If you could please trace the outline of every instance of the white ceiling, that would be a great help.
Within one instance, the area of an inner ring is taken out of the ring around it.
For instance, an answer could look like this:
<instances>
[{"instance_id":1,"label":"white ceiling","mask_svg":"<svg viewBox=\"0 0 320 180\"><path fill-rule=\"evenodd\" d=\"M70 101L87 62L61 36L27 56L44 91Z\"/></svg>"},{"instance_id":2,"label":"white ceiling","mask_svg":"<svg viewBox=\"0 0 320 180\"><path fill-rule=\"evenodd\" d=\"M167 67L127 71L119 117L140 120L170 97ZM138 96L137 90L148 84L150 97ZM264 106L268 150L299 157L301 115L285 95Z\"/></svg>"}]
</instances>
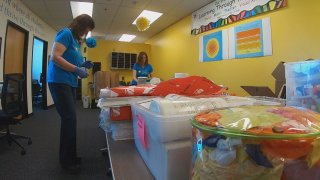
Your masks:
<instances>
[{"instance_id":1,"label":"white ceiling","mask_svg":"<svg viewBox=\"0 0 320 180\"><path fill-rule=\"evenodd\" d=\"M77 1L90 2L94 2L93 13L93 18L95 21L96 26L92 33L94 37L113 41L117 41L123 33L138 35L132 42L138 43L142 43L153 36L160 32L164 29L202 7L213 1L214 0L79 0ZM27 7L57 31L61 28L67 26L72 20L72 16L70 4L70 0L21 0ZM164 13L158 20L153 23L147 31L139 32L135 26L131 24L135 19L143 10L149 10ZM191 31L191 24L190 29Z\"/></svg>"}]
</instances>

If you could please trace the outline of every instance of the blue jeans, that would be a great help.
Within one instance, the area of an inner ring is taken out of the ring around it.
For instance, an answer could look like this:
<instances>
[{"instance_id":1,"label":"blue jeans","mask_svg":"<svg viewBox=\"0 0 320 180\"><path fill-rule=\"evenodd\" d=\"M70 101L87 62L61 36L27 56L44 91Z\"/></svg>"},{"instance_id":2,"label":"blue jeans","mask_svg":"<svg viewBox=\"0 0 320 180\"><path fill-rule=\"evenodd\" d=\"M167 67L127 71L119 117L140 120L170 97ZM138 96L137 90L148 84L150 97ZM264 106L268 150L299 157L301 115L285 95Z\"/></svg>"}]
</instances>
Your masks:
<instances>
[{"instance_id":1,"label":"blue jeans","mask_svg":"<svg viewBox=\"0 0 320 180\"><path fill-rule=\"evenodd\" d=\"M66 84L58 83L49 83L49 87L56 109L59 114L61 118L60 141L60 147L59 158L61 164L70 165L76 164L77 153L76 152L76 131L77 127L76 110L76 88L70 86Z\"/></svg>"}]
</instances>

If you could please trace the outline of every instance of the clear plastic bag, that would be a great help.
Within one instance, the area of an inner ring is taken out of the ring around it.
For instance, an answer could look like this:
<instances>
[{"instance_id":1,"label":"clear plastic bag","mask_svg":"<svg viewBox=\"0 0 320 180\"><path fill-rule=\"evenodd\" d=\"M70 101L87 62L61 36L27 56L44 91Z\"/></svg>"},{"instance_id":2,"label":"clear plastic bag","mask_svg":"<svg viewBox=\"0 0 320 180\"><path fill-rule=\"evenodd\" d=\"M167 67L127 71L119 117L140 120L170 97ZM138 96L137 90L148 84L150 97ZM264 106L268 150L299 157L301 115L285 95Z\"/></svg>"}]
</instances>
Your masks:
<instances>
[{"instance_id":1,"label":"clear plastic bag","mask_svg":"<svg viewBox=\"0 0 320 180\"><path fill-rule=\"evenodd\" d=\"M197 114L192 121L193 128L192 132L193 138L193 167L191 175L193 179L287 179L320 179L320 114L306 109L298 109L293 107L275 106L245 106L241 107L237 107L217 109Z\"/></svg>"},{"instance_id":2,"label":"clear plastic bag","mask_svg":"<svg viewBox=\"0 0 320 180\"><path fill-rule=\"evenodd\" d=\"M99 127L105 131L106 133L111 132L110 125L111 125L110 118L110 108L101 108L101 111L99 117L100 121L99 123Z\"/></svg>"},{"instance_id":3,"label":"clear plastic bag","mask_svg":"<svg viewBox=\"0 0 320 180\"><path fill-rule=\"evenodd\" d=\"M217 96L199 97L197 98L193 97L189 97L173 94L169 94L164 98L160 98L160 97L152 99L149 110L160 115L175 115L192 114L200 112L204 110L220 108L229 107L241 106L250 105L284 105L284 101L276 98L258 97L248 97L226 96Z\"/></svg>"}]
</instances>

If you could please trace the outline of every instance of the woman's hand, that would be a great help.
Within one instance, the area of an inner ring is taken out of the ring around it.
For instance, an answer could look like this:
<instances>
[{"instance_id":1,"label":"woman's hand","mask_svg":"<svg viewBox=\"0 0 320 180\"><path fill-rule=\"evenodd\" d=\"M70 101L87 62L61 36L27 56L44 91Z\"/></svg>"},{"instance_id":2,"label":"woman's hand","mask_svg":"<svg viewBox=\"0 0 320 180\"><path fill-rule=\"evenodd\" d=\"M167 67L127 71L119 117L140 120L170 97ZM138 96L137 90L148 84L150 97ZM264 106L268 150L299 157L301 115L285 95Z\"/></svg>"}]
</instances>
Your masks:
<instances>
[{"instance_id":1,"label":"woman's hand","mask_svg":"<svg viewBox=\"0 0 320 180\"><path fill-rule=\"evenodd\" d=\"M83 67L84 67L88 69L90 69L95 65L90 61L86 61L80 66Z\"/></svg>"},{"instance_id":2,"label":"woman's hand","mask_svg":"<svg viewBox=\"0 0 320 180\"><path fill-rule=\"evenodd\" d=\"M88 74L85 68L82 68L76 67L74 72L78 77L83 78L87 78L88 76Z\"/></svg>"}]
</instances>

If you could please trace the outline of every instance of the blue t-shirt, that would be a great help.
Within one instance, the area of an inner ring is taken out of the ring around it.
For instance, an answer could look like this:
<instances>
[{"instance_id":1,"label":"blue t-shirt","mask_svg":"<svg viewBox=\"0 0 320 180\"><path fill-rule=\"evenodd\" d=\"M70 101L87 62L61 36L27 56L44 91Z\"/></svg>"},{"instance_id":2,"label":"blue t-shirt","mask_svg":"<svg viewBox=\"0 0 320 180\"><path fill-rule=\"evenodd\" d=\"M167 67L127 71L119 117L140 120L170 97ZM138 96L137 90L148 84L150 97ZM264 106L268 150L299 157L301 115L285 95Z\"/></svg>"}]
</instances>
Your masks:
<instances>
[{"instance_id":1,"label":"blue t-shirt","mask_svg":"<svg viewBox=\"0 0 320 180\"><path fill-rule=\"evenodd\" d=\"M142 68L139 64L135 63L133 67L133 70L136 70L136 74L137 78L140 77L150 77L148 76L152 71L153 73L153 69L151 65L149 64L148 64ZM132 85L136 85L137 83L134 79L132 82Z\"/></svg>"},{"instance_id":2,"label":"blue t-shirt","mask_svg":"<svg viewBox=\"0 0 320 180\"><path fill-rule=\"evenodd\" d=\"M55 38L54 42L58 42L65 46L66 48L65 52L63 53L62 57L70 63L76 66L80 67L80 65L84 62L82 54L81 55L80 45L76 39L74 37L70 29L68 28L64 28L58 32ZM48 69L48 83L60 83L67 84L73 87L77 87L78 85L77 76L75 73L64 70L57 65L50 59Z\"/></svg>"}]
</instances>

